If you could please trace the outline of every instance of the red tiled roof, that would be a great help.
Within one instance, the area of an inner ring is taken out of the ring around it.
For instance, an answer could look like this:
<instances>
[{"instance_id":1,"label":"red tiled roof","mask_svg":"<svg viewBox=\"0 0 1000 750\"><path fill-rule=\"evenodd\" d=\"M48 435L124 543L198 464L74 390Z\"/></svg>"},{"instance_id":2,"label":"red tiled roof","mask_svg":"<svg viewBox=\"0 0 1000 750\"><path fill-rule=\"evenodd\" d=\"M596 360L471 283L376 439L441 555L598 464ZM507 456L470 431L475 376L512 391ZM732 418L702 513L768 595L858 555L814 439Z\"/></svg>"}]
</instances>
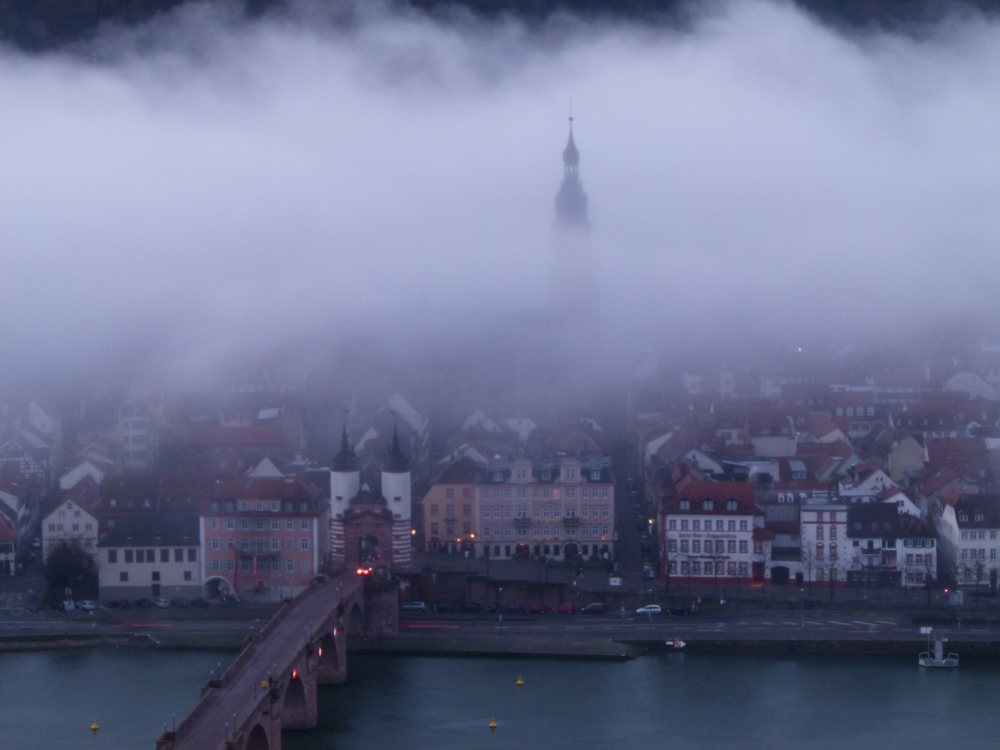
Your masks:
<instances>
[{"instance_id":1,"label":"red tiled roof","mask_svg":"<svg viewBox=\"0 0 1000 750\"><path fill-rule=\"evenodd\" d=\"M208 497L215 498L256 500L317 499L322 493L317 487L299 477L235 477L218 486Z\"/></svg>"}]
</instances>

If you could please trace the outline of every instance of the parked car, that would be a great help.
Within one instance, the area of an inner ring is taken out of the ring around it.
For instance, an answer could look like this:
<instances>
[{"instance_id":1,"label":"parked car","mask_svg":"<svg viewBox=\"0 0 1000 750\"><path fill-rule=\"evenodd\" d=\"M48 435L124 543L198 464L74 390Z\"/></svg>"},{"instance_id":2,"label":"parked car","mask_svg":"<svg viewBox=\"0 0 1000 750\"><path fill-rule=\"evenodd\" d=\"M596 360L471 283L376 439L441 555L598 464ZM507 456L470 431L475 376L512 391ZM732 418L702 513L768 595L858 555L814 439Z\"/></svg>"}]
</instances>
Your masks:
<instances>
[{"instance_id":1,"label":"parked car","mask_svg":"<svg viewBox=\"0 0 1000 750\"><path fill-rule=\"evenodd\" d=\"M684 606L679 606L671 609L670 611L670 615L675 616L686 616L690 615L692 611L690 607Z\"/></svg>"},{"instance_id":2,"label":"parked car","mask_svg":"<svg viewBox=\"0 0 1000 750\"><path fill-rule=\"evenodd\" d=\"M166 599L162 597L157 597L152 599L153 607L160 608L170 608L170 602Z\"/></svg>"},{"instance_id":3,"label":"parked car","mask_svg":"<svg viewBox=\"0 0 1000 750\"><path fill-rule=\"evenodd\" d=\"M74 608L74 603L71 601L60 601L54 603L50 606L51 611L58 612L63 612L72 611Z\"/></svg>"},{"instance_id":4,"label":"parked car","mask_svg":"<svg viewBox=\"0 0 1000 750\"><path fill-rule=\"evenodd\" d=\"M96 605L93 601L89 600L83 600L75 603L75 607L80 610L85 611L92 611L96 609Z\"/></svg>"},{"instance_id":5,"label":"parked car","mask_svg":"<svg viewBox=\"0 0 1000 750\"><path fill-rule=\"evenodd\" d=\"M605 611L605 607L603 603L595 602L587 605L580 609L581 614L603 614Z\"/></svg>"},{"instance_id":6,"label":"parked car","mask_svg":"<svg viewBox=\"0 0 1000 750\"><path fill-rule=\"evenodd\" d=\"M572 614L574 611L574 605L571 603L563 603L552 607L551 612L558 614Z\"/></svg>"},{"instance_id":7,"label":"parked car","mask_svg":"<svg viewBox=\"0 0 1000 750\"><path fill-rule=\"evenodd\" d=\"M112 600L106 603L106 607L111 610L126 610L131 608L131 603L126 599L122 599L120 600Z\"/></svg>"},{"instance_id":8,"label":"parked car","mask_svg":"<svg viewBox=\"0 0 1000 750\"><path fill-rule=\"evenodd\" d=\"M427 604L421 601L414 601L406 604L401 607L401 611L408 612L427 612L429 608L428 608Z\"/></svg>"},{"instance_id":9,"label":"parked car","mask_svg":"<svg viewBox=\"0 0 1000 750\"><path fill-rule=\"evenodd\" d=\"M486 612L489 613L495 614L500 612L500 604L496 602L488 604Z\"/></svg>"},{"instance_id":10,"label":"parked car","mask_svg":"<svg viewBox=\"0 0 1000 750\"><path fill-rule=\"evenodd\" d=\"M170 601L170 606L177 608L187 608L190 606L190 602L185 598L176 598Z\"/></svg>"},{"instance_id":11,"label":"parked car","mask_svg":"<svg viewBox=\"0 0 1000 750\"><path fill-rule=\"evenodd\" d=\"M636 610L636 615L658 615L662 613L662 609L660 605L654 604L651 604L640 607Z\"/></svg>"},{"instance_id":12,"label":"parked car","mask_svg":"<svg viewBox=\"0 0 1000 750\"><path fill-rule=\"evenodd\" d=\"M522 614L526 613L526 608L522 604L516 603L504 607L503 612L506 614Z\"/></svg>"},{"instance_id":13,"label":"parked car","mask_svg":"<svg viewBox=\"0 0 1000 750\"><path fill-rule=\"evenodd\" d=\"M156 606L151 599L144 597L136 599L133 603L133 606L140 609L148 609L152 608Z\"/></svg>"},{"instance_id":14,"label":"parked car","mask_svg":"<svg viewBox=\"0 0 1000 750\"><path fill-rule=\"evenodd\" d=\"M199 597L190 601L190 606L197 608L207 608L210 606L208 601L205 598Z\"/></svg>"},{"instance_id":15,"label":"parked car","mask_svg":"<svg viewBox=\"0 0 1000 750\"><path fill-rule=\"evenodd\" d=\"M435 611L442 613L450 613L454 612L458 609L455 605L448 603L440 603L435 606Z\"/></svg>"},{"instance_id":16,"label":"parked car","mask_svg":"<svg viewBox=\"0 0 1000 750\"><path fill-rule=\"evenodd\" d=\"M462 612L467 613L476 613L480 612L481 607L478 603L472 602L466 602L458 609Z\"/></svg>"},{"instance_id":17,"label":"parked car","mask_svg":"<svg viewBox=\"0 0 1000 750\"><path fill-rule=\"evenodd\" d=\"M544 605L538 604L534 604L526 607L526 612L530 614L543 614L548 612L548 608Z\"/></svg>"}]
</instances>

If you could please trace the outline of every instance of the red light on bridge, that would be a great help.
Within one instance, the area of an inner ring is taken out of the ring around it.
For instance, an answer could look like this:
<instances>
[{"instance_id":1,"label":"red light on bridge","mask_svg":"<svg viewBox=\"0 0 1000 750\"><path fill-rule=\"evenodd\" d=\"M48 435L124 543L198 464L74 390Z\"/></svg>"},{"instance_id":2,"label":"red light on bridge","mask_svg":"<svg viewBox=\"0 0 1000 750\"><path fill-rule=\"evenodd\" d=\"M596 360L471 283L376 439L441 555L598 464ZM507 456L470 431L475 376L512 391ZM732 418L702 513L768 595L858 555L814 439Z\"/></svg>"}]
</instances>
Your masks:
<instances>
[{"instance_id":1,"label":"red light on bridge","mask_svg":"<svg viewBox=\"0 0 1000 750\"><path fill-rule=\"evenodd\" d=\"M356 574L360 576L368 576L371 572L371 568L360 567L356 569Z\"/></svg>"},{"instance_id":2,"label":"red light on bridge","mask_svg":"<svg viewBox=\"0 0 1000 750\"><path fill-rule=\"evenodd\" d=\"M318 647L318 656L321 657L322 657L322 647Z\"/></svg>"},{"instance_id":3,"label":"red light on bridge","mask_svg":"<svg viewBox=\"0 0 1000 750\"><path fill-rule=\"evenodd\" d=\"M293 680L297 679L297 669L293 669L292 674L292 678Z\"/></svg>"}]
</instances>

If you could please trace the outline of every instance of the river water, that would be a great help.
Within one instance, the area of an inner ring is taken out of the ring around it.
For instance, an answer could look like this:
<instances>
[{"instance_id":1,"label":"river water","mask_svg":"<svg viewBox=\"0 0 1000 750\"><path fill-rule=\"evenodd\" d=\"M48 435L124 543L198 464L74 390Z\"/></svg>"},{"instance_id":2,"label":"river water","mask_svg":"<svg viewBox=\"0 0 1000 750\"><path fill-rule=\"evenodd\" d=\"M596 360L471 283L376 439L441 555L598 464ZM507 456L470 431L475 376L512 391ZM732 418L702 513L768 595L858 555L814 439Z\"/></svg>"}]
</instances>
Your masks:
<instances>
[{"instance_id":1,"label":"river water","mask_svg":"<svg viewBox=\"0 0 1000 750\"><path fill-rule=\"evenodd\" d=\"M956 672L919 671L913 659L822 657L787 658L768 655L687 653L645 658L623 663L526 660L351 656L349 684L320 689L320 727L312 732L284 734L285 750L439 750L485 748L576 750L640 747L703 750L726 748L904 748L911 750L941 746L991 746L1000 732L1000 712L995 709L1000 663L969 662ZM234 653L164 652L115 650L0 654L0 746L5 750L92 748L103 750L150 750L172 713L179 718L196 702L199 687L221 661L223 668ZM88 727L95 718L102 728L94 734ZM500 727L493 733L487 727L492 716ZM524 688L514 685L523 674Z\"/></svg>"}]
</instances>

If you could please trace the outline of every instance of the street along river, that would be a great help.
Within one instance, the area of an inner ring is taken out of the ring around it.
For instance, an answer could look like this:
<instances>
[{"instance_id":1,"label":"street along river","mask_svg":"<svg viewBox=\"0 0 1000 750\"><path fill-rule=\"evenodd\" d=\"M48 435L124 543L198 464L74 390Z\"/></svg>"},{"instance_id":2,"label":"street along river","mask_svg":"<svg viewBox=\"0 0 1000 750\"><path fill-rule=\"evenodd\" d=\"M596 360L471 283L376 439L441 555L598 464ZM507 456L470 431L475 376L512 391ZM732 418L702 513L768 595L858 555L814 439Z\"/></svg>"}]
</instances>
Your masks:
<instances>
[{"instance_id":1,"label":"street along river","mask_svg":"<svg viewBox=\"0 0 1000 750\"><path fill-rule=\"evenodd\" d=\"M467 750L471 748L591 748L668 747L672 749L881 747L916 749L943 746L989 746L1000 733L1000 712L995 710L1000 661L968 661L956 672L919 671L915 658L793 657L752 654L688 653L646 657L627 662L397 657L360 654L350 656L350 677L347 685L321 688L319 729L283 736L285 750ZM0 745L6 750L99 748L103 750L151 750L165 723L180 719L197 700L199 687L221 663L224 669L233 652L164 652L124 649L0 654ZM95 733L88 728L95 718L101 728ZM487 727L493 716L499 727L493 732ZM522 674L524 687L514 684Z\"/></svg>"}]
</instances>

